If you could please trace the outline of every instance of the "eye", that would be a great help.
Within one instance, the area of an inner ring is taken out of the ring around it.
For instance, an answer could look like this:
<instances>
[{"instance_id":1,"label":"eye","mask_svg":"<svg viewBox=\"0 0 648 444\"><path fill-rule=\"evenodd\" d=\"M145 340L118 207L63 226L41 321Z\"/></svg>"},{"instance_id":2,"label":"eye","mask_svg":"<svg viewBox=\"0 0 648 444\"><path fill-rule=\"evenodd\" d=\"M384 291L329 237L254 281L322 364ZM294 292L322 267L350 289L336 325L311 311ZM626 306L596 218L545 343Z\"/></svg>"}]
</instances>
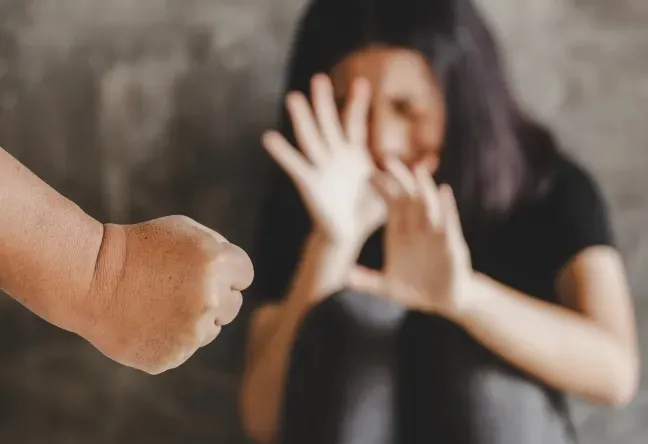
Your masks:
<instances>
[{"instance_id":1,"label":"eye","mask_svg":"<svg viewBox=\"0 0 648 444\"><path fill-rule=\"evenodd\" d=\"M392 100L392 107L395 112L402 116L406 118L415 120L423 117L427 112L427 107L413 99L409 98L403 98L401 99L396 99Z\"/></svg>"},{"instance_id":2,"label":"eye","mask_svg":"<svg viewBox=\"0 0 648 444\"><path fill-rule=\"evenodd\" d=\"M394 99L392 102L392 107L397 113L407 117L413 117L416 111L411 101L407 99Z\"/></svg>"}]
</instances>

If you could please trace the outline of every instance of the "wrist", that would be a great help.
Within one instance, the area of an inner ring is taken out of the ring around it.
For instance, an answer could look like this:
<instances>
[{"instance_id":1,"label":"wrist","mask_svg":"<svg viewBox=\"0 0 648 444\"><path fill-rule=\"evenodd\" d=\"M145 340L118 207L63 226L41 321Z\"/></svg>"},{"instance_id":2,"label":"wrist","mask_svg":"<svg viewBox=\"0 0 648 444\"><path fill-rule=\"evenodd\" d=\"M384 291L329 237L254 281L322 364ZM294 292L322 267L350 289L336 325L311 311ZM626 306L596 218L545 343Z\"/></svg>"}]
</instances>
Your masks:
<instances>
[{"instance_id":1,"label":"wrist","mask_svg":"<svg viewBox=\"0 0 648 444\"><path fill-rule=\"evenodd\" d=\"M86 339L96 333L101 335L100 329L102 322L110 309L124 273L126 258L128 233L125 226L113 224L104 224L102 240L97 254L93 279L88 291L83 294L83 298L78 304L82 309L82 313L79 317L78 327L74 331Z\"/></svg>"},{"instance_id":2,"label":"wrist","mask_svg":"<svg viewBox=\"0 0 648 444\"><path fill-rule=\"evenodd\" d=\"M323 229L315 227L309 236L309 240L321 248L338 252L352 254L356 252L359 253L364 243L364 238L350 234L338 235L334 235Z\"/></svg>"},{"instance_id":3,"label":"wrist","mask_svg":"<svg viewBox=\"0 0 648 444\"><path fill-rule=\"evenodd\" d=\"M354 242L347 242L332 238L325 233L315 230L308 237L300 263L300 276L297 280L299 288L289 293L295 293L296 297L307 298L314 304L318 303L321 299L346 287L350 270L356 261L362 246Z\"/></svg>"},{"instance_id":4,"label":"wrist","mask_svg":"<svg viewBox=\"0 0 648 444\"><path fill-rule=\"evenodd\" d=\"M471 270L462 280L458 286L456 295L453 299L453 302L443 315L450 320L458 324L462 324L468 321L473 313L478 310L481 305L487 297L485 289L485 277L482 275Z\"/></svg>"}]
</instances>

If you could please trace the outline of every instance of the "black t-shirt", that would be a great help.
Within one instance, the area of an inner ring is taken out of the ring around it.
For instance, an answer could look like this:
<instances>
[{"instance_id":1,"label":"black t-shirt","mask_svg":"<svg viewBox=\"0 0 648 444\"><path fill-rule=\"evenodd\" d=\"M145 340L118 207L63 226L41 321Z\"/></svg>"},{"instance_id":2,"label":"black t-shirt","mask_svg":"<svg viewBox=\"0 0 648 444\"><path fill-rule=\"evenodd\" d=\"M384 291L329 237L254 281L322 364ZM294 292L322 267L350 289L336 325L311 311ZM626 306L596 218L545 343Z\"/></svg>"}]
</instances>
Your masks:
<instances>
[{"instance_id":1,"label":"black t-shirt","mask_svg":"<svg viewBox=\"0 0 648 444\"><path fill-rule=\"evenodd\" d=\"M569 441L572 426L563 395L518 370L479 344L461 328L440 318L412 314L403 325L400 362L417 364L401 366L401 378L408 381L437 380L437 384L422 384L402 391L402 403L411 407L403 418L401 435L407 444L429 442L421 438L429 429L443 430L444 442L479 444L557 444ZM555 289L557 274L577 253L591 246L613 246L614 242L606 208L600 191L589 175L573 162L565 160L558 166L553 184L545 196L520 207L509 220L493 228L488 235L469 245L474 269L524 293L554 303L559 303ZM429 414L432 399L439 400L433 409L437 414Z\"/></svg>"},{"instance_id":2,"label":"black t-shirt","mask_svg":"<svg viewBox=\"0 0 648 444\"><path fill-rule=\"evenodd\" d=\"M563 395L526 375L478 343L461 328L443 318L411 312L406 315L394 334L385 335L381 348L394 348L389 366L393 385L391 405L385 405L385 398L376 404L357 408L378 410L388 408L394 411L392 437L384 441L411 444L438 442L452 444L560 444L570 442L571 423ZM479 237L468 241L474 269L531 296L558 304L555 285L557 274L568 261L585 248L597 245L613 245L607 211L598 188L589 175L572 161L564 159L557 166L550 187L543 195L521 205L504 221L493 226ZM284 421L284 443L302 442L334 444L369 442L361 436L340 439L340 429L346 421L343 405L352 402L359 406L362 402L348 400L359 380L344 380L351 361L358 360L380 341L365 341L361 349L352 349L350 336L358 333L350 325L354 322L343 308L345 296L337 295L311 312L304 322L297 341L287 385ZM256 264L262 274L260 283L269 293L283 291L294 269L299 250L289 253L302 239L278 252L279 260ZM368 242L359 261L368 266L379 267L382 260L380 240L376 237ZM277 230L277 221L268 220L271 229ZM389 383L380 382L373 388L374 392ZM279 233L289 225L284 220ZM365 419L364 429L372 427Z\"/></svg>"}]
</instances>

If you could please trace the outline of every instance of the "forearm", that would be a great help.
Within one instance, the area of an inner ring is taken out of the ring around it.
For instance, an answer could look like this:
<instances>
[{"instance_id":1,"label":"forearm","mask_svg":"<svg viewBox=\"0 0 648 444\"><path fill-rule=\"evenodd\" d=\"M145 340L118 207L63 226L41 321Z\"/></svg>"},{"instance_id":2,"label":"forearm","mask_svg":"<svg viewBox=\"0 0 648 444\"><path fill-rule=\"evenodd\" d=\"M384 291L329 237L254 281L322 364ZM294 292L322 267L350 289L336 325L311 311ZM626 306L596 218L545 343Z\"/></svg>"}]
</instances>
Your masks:
<instances>
[{"instance_id":1,"label":"forearm","mask_svg":"<svg viewBox=\"0 0 648 444\"><path fill-rule=\"evenodd\" d=\"M103 225L86 214L78 206L55 191L0 147L0 286L4 291L38 315L57 326L68 329L75 329L70 322L92 283L95 265L103 234Z\"/></svg>"},{"instance_id":2,"label":"forearm","mask_svg":"<svg viewBox=\"0 0 648 444\"><path fill-rule=\"evenodd\" d=\"M636 364L633 360L633 353L619 339L601 327L574 311L527 296L494 281L485 276L477 274L471 287L473 294L468 305L452 318L485 346L516 366L555 388L607 404L621 404L627 401L634 389Z\"/></svg>"},{"instance_id":3,"label":"forearm","mask_svg":"<svg viewBox=\"0 0 648 444\"><path fill-rule=\"evenodd\" d=\"M277 431L286 376L294 338L309 305L307 301L293 299L283 304L281 310L270 328L270 337L262 338L263 343L252 345L261 348L261 353L252 357L248 363L243 382L241 407L244 428L249 437L258 443L265 444L274 442Z\"/></svg>"},{"instance_id":4,"label":"forearm","mask_svg":"<svg viewBox=\"0 0 648 444\"><path fill-rule=\"evenodd\" d=\"M260 443L270 443L275 439L280 415L286 376L293 346L298 329L309 310L326 296L344 287L348 270L355 261L359 250L351 245L334 246L318 236L312 236L308 241L302 257L301 265L289 292L277 314L264 329L262 334L256 340L257 344L250 344L250 349L257 351L249 357L242 392L242 404L244 424L248 435Z\"/></svg>"}]
</instances>

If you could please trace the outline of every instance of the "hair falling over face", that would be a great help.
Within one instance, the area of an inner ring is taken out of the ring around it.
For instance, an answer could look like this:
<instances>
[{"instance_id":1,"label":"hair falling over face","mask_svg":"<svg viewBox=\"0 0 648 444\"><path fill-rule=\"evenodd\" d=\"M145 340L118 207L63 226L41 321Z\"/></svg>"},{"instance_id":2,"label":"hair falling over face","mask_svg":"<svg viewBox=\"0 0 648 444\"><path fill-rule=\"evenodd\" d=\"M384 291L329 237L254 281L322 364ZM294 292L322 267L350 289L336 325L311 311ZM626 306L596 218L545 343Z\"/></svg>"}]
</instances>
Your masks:
<instances>
[{"instance_id":1,"label":"hair falling over face","mask_svg":"<svg viewBox=\"0 0 648 444\"><path fill-rule=\"evenodd\" d=\"M521 202L540 193L551 178L552 168L560 154L550 132L524 114L509 91L496 44L489 29L470 0L315 0L307 7L297 28L289 61L285 91L299 91L310 97L310 80L316 73L328 73L332 78L339 103L344 104L348 86L355 76L369 78L373 94L368 124L369 147L379 167L386 157L397 156L409 165L419 162L429 162L438 183L448 183L454 191L466 236L483 231L491 221L505 217ZM265 251L274 251L273 270L287 283L297 262L302 243L310 228L310 222L294 185L278 169L273 176L273 184L258 248L261 261ZM281 131L291 142L295 141L291 122L282 106ZM281 242L284 257L276 257L276 248L268 248L267 242Z\"/></svg>"},{"instance_id":2,"label":"hair falling over face","mask_svg":"<svg viewBox=\"0 0 648 444\"><path fill-rule=\"evenodd\" d=\"M463 214L482 222L506 213L529 193L535 193L544 182L557 151L550 134L522 112L509 91L496 45L487 26L469 0L320 0L314 2L304 16L296 36L286 89L300 91L308 95L310 77L319 72L330 73L337 82L336 90L343 101L345 88L354 75L369 77L374 90L370 146L379 163L384 155L395 155L410 163L425 155L438 157L437 181L449 183L455 191ZM291 135L290 122L283 120L284 133Z\"/></svg>"}]
</instances>

